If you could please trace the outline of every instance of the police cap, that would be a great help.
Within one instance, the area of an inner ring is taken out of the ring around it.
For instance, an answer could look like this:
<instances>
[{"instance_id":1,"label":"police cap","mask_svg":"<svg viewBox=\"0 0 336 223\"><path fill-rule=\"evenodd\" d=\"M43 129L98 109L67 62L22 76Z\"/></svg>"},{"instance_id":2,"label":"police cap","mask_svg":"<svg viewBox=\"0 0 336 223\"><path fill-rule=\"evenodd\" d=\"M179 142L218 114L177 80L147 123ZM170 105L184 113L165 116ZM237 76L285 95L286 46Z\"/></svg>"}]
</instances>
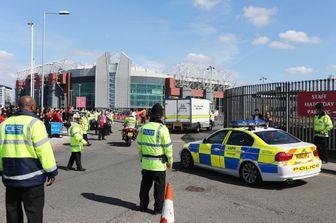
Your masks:
<instances>
[{"instance_id":1,"label":"police cap","mask_svg":"<svg viewBox=\"0 0 336 223\"><path fill-rule=\"evenodd\" d=\"M315 105L315 109L324 109L323 103L320 102Z\"/></svg>"},{"instance_id":2,"label":"police cap","mask_svg":"<svg viewBox=\"0 0 336 223\"><path fill-rule=\"evenodd\" d=\"M151 117L159 117L159 118L163 116L163 107L158 103L157 103L154 105L153 106L151 110Z\"/></svg>"}]
</instances>

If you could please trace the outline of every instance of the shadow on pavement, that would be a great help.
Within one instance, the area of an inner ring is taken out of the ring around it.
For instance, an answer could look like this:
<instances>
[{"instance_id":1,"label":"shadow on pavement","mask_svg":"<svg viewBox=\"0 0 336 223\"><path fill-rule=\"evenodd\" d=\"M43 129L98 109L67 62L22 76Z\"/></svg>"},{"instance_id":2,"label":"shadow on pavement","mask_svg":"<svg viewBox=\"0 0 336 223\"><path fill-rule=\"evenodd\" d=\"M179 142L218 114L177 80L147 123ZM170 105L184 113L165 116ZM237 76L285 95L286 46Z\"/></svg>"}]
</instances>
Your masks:
<instances>
[{"instance_id":1,"label":"shadow on pavement","mask_svg":"<svg viewBox=\"0 0 336 223\"><path fill-rule=\"evenodd\" d=\"M111 205L118 206L126 208L133 210L135 210L137 209L137 205L134 203L133 203L116 198L99 195L92 193L82 193L81 195L85 198L90 200L102 203L110 204Z\"/></svg>"},{"instance_id":2,"label":"shadow on pavement","mask_svg":"<svg viewBox=\"0 0 336 223\"><path fill-rule=\"evenodd\" d=\"M70 146L70 143L63 143L63 145L68 146Z\"/></svg>"},{"instance_id":3,"label":"shadow on pavement","mask_svg":"<svg viewBox=\"0 0 336 223\"><path fill-rule=\"evenodd\" d=\"M117 147L130 147L128 146L127 145L125 142L108 142L109 145Z\"/></svg>"},{"instance_id":4,"label":"shadow on pavement","mask_svg":"<svg viewBox=\"0 0 336 223\"><path fill-rule=\"evenodd\" d=\"M175 162L173 165L173 171L177 171L202 177L212 180L218 181L224 183L229 184L246 187L250 187L258 189L273 190L279 190L288 189L301 186L306 184L307 182L300 180L294 181L290 183L284 182L263 182L259 185L255 186L251 186L244 183L241 179L236 177L205 169L197 167L195 167L191 169L185 169L180 162Z\"/></svg>"},{"instance_id":5,"label":"shadow on pavement","mask_svg":"<svg viewBox=\"0 0 336 223\"><path fill-rule=\"evenodd\" d=\"M57 168L63 170L67 170L67 168L68 167L64 166L57 165Z\"/></svg>"}]
</instances>

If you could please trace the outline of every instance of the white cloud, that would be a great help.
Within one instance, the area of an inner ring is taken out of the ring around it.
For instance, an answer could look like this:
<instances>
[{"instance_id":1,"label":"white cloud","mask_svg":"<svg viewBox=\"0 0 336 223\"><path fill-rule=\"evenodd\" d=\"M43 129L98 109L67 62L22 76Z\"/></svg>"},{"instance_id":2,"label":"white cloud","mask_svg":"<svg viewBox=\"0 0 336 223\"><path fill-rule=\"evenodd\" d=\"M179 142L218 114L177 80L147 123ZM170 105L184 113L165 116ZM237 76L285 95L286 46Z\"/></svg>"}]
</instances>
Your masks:
<instances>
[{"instance_id":1,"label":"white cloud","mask_svg":"<svg viewBox=\"0 0 336 223\"><path fill-rule=\"evenodd\" d=\"M194 0L194 5L202 9L203 10L209 11L213 9L216 6L222 2L222 0Z\"/></svg>"},{"instance_id":2,"label":"white cloud","mask_svg":"<svg viewBox=\"0 0 336 223\"><path fill-rule=\"evenodd\" d=\"M15 59L15 55L11 53L7 52L3 50L0 50L0 61L6 61Z\"/></svg>"},{"instance_id":3,"label":"white cloud","mask_svg":"<svg viewBox=\"0 0 336 223\"><path fill-rule=\"evenodd\" d=\"M259 36L255 38L252 43L254 45L263 45L267 44L270 40L268 37L264 36Z\"/></svg>"},{"instance_id":4,"label":"white cloud","mask_svg":"<svg viewBox=\"0 0 336 223\"><path fill-rule=\"evenodd\" d=\"M295 47L293 45L286 43L278 41L273 41L268 45L272 48L281 49L294 49Z\"/></svg>"},{"instance_id":5,"label":"white cloud","mask_svg":"<svg viewBox=\"0 0 336 223\"><path fill-rule=\"evenodd\" d=\"M310 74L314 72L313 68L311 68L303 66L297 66L299 67L295 67L287 68L286 71L287 73L292 74L299 74L306 75Z\"/></svg>"},{"instance_id":6,"label":"white cloud","mask_svg":"<svg viewBox=\"0 0 336 223\"><path fill-rule=\"evenodd\" d=\"M260 27L267 26L271 22L272 16L276 14L277 10L276 8L266 9L268 8L257 7L253 6L243 7L243 17L244 17L251 23L255 26Z\"/></svg>"},{"instance_id":7,"label":"white cloud","mask_svg":"<svg viewBox=\"0 0 336 223\"><path fill-rule=\"evenodd\" d=\"M233 34L224 34L226 35L221 35L219 38L219 42L223 44L231 44L236 43L236 36Z\"/></svg>"},{"instance_id":8,"label":"white cloud","mask_svg":"<svg viewBox=\"0 0 336 223\"><path fill-rule=\"evenodd\" d=\"M203 54L190 53L186 56L185 61L189 63L202 64L209 64L210 60L211 61L210 57Z\"/></svg>"},{"instance_id":9,"label":"white cloud","mask_svg":"<svg viewBox=\"0 0 336 223\"><path fill-rule=\"evenodd\" d=\"M284 33L280 33L278 37L284 41L288 42L305 43L311 43L316 44L320 42L320 40L319 38L315 36L316 37L309 37L306 33L298 31L293 30L289 30Z\"/></svg>"},{"instance_id":10,"label":"white cloud","mask_svg":"<svg viewBox=\"0 0 336 223\"><path fill-rule=\"evenodd\" d=\"M328 66L328 69L332 71L336 71L336 64L331 64L333 65Z\"/></svg>"}]
</instances>

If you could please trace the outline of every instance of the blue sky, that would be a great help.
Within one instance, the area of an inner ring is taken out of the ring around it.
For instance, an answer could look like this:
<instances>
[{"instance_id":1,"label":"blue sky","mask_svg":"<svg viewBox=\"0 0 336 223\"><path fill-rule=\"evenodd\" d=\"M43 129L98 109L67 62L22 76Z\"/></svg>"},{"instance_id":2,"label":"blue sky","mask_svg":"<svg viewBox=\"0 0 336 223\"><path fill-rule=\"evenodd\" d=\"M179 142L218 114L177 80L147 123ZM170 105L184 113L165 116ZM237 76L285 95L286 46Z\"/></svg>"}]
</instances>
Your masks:
<instances>
[{"instance_id":1,"label":"blue sky","mask_svg":"<svg viewBox=\"0 0 336 223\"><path fill-rule=\"evenodd\" d=\"M13 84L16 71L30 67L31 28L26 24L32 20L35 24L35 56L36 64L41 64L41 52L43 12L56 12L60 10L67 10L71 12L71 16L46 15L46 39L45 62L66 58L86 64L93 64L98 56L105 52L117 52L124 51L137 65L169 71L176 63L191 63L215 66L217 70L227 70L238 84L261 83L259 79L263 76L267 78L266 82L291 81L324 78L336 73L336 31L334 22L336 21L336 1L332 0L317 1L311 0L247 0L243 1L233 0L98 0L60 0L56 1L44 0L9 0L1 2L0 13L0 84Z\"/></svg>"}]
</instances>

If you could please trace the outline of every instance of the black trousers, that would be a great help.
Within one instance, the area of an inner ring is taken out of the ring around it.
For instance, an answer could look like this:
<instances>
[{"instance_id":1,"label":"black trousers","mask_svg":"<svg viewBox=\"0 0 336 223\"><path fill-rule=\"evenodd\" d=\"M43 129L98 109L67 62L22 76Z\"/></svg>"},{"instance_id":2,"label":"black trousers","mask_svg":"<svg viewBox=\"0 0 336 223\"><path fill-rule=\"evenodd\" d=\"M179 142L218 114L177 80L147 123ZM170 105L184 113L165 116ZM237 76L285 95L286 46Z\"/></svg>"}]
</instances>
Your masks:
<instances>
[{"instance_id":1,"label":"black trousers","mask_svg":"<svg viewBox=\"0 0 336 223\"><path fill-rule=\"evenodd\" d=\"M327 137L321 137L315 136L314 139L314 143L317 147L320 159L323 161L328 162L328 148L329 138Z\"/></svg>"},{"instance_id":2,"label":"black trousers","mask_svg":"<svg viewBox=\"0 0 336 223\"><path fill-rule=\"evenodd\" d=\"M154 181L154 197L155 201L154 206L154 210L161 211L163 207L164 198L166 175L166 171L154 171L142 170L142 178L140 191L139 195L140 199L140 205L141 207L146 209L148 207L149 201L149 192L152 186L152 185Z\"/></svg>"},{"instance_id":3,"label":"black trousers","mask_svg":"<svg viewBox=\"0 0 336 223\"><path fill-rule=\"evenodd\" d=\"M44 184L38 186L26 188L20 188L6 187L6 215L7 223L23 223L24 221L23 216L22 203L29 223L42 223L43 221L44 194Z\"/></svg>"},{"instance_id":4,"label":"black trousers","mask_svg":"<svg viewBox=\"0 0 336 223\"><path fill-rule=\"evenodd\" d=\"M72 152L67 166L68 168L72 168L72 167L74 163L75 160L77 168L78 169L82 169L81 158L81 152Z\"/></svg>"},{"instance_id":5,"label":"black trousers","mask_svg":"<svg viewBox=\"0 0 336 223\"><path fill-rule=\"evenodd\" d=\"M104 127L100 127L98 128L99 134L98 132L99 136L98 134L98 140L105 139L105 128Z\"/></svg>"},{"instance_id":6,"label":"black trousers","mask_svg":"<svg viewBox=\"0 0 336 223\"><path fill-rule=\"evenodd\" d=\"M88 134L83 134L83 138L86 142L87 141L88 144L90 144L88 138Z\"/></svg>"}]
</instances>

